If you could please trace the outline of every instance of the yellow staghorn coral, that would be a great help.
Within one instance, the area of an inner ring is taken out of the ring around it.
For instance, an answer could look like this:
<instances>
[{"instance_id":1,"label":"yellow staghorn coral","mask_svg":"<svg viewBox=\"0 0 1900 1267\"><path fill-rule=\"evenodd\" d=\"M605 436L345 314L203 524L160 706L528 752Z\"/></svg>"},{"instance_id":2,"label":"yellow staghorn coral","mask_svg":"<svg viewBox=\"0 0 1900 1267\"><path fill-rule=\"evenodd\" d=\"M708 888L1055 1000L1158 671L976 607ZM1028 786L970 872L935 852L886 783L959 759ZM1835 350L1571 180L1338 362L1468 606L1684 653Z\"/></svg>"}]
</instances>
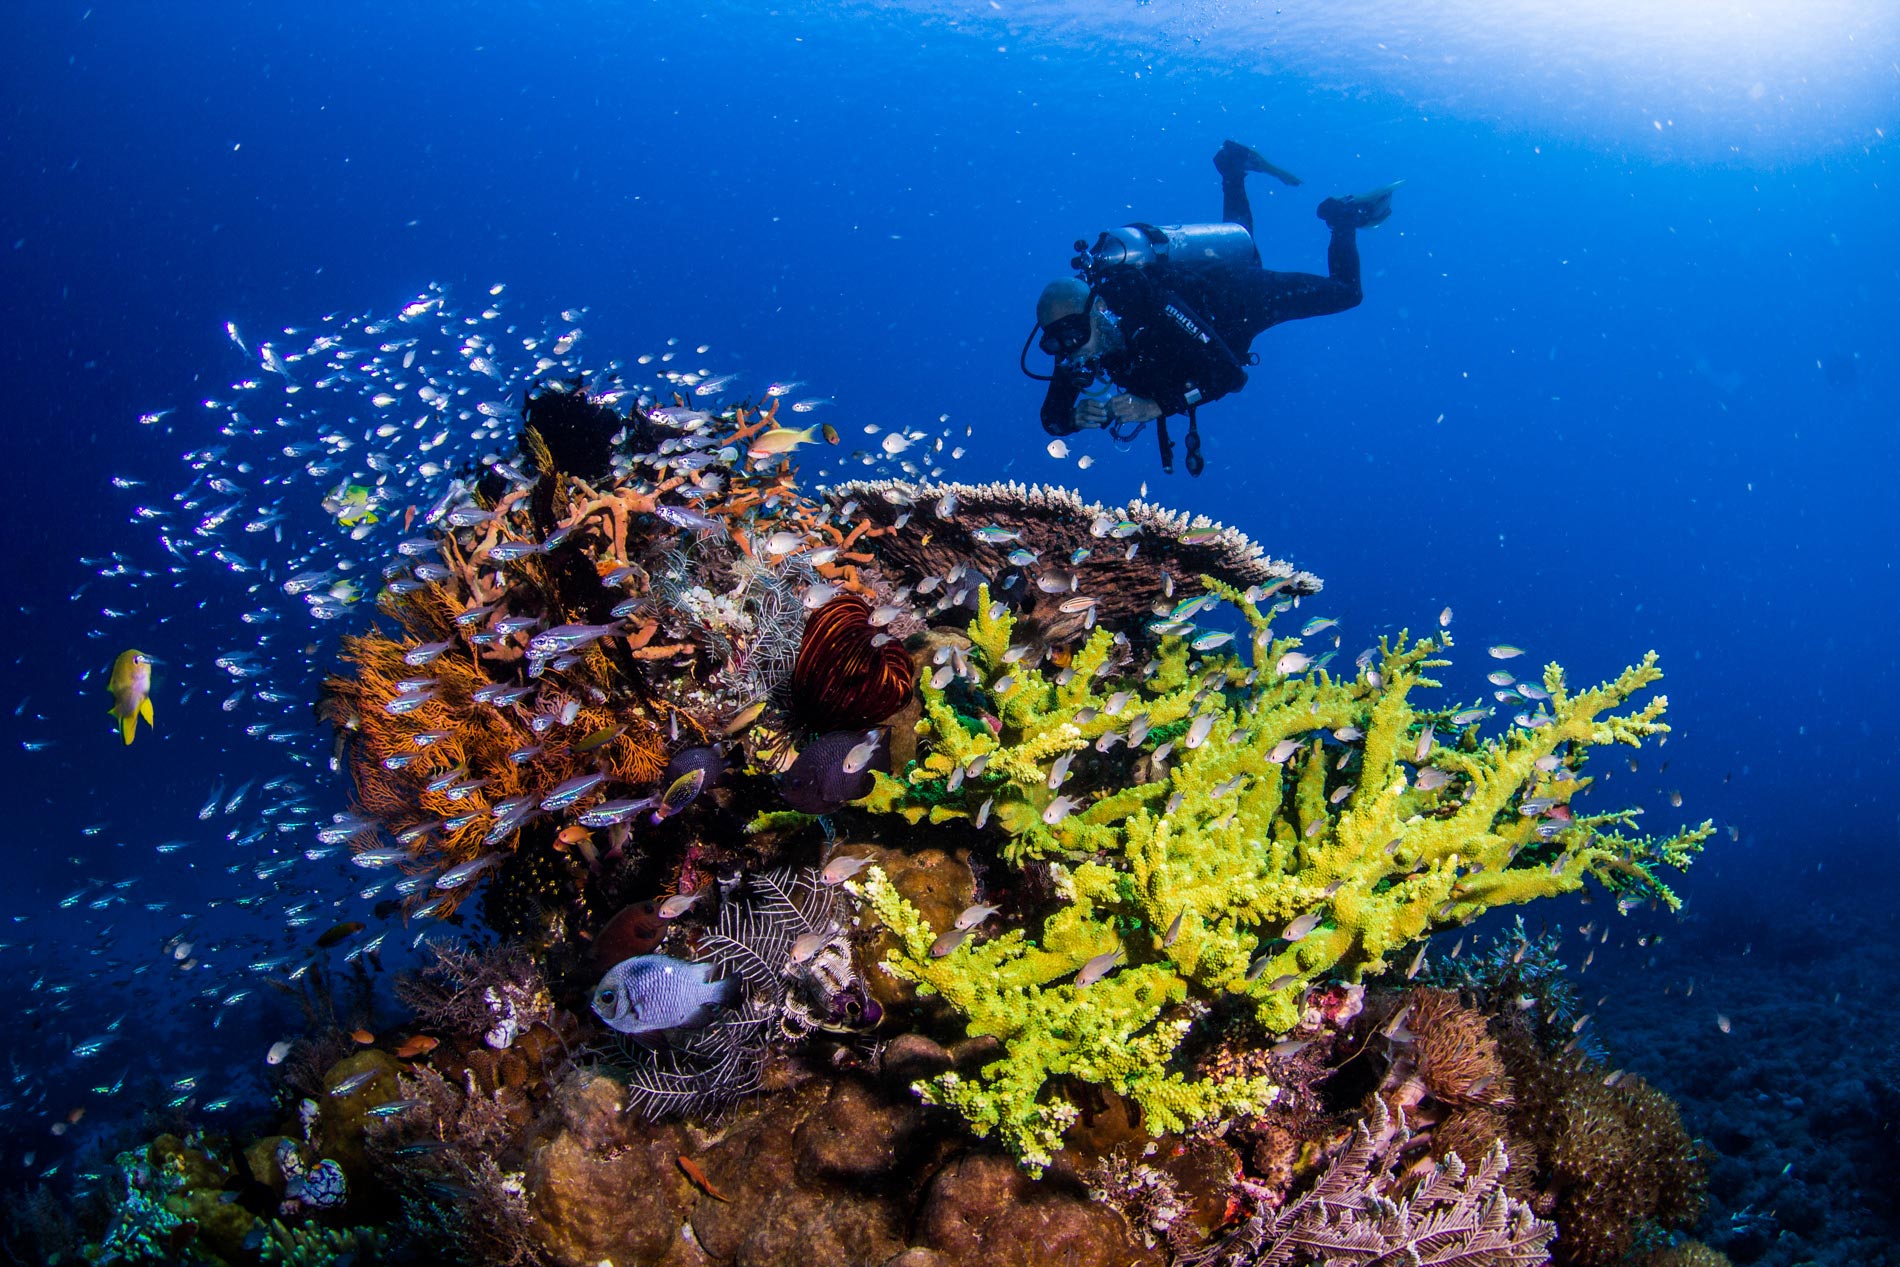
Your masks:
<instances>
[{"instance_id":1,"label":"yellow staghorn coral","mask_svg":"<svg viewBox=\"0 0 1900 1267\"><path fill-rule=\"evenodd\" d=\"M864 892L901 944L886 969L946 997L976 1032L1001 1038L1009 1053L973 1081L939 1080L929 1091L1030 1159L1045 1158L1071 1112L1048 1084L1059 1076L1104 1082L1141 1104L1156 1132L1200 1121L1259 1095L1261 1088L1194 1084L1167 1066L1186 1024L1169 1006L1245 994L1268 1029L1293 1029L1310 982L1382 972L1436 929L1460 926L1489 908L1574 891L1589 874L1628 900L1678 904L1654 869L1687 864L1711 830L1708 824L1659 840L1619 835L1633 811L1579 816L1569 803L1592 782L1579 774L1591 745L1631 744L1665 731L1662 696L1619 714L1626 700L1661 677L1653 653L1605 684L1572 695L1557 665L1543 671L1550 709L1491 739L1412 703L1451 640L1387 638L1346 677L1296 651L1298 638L1275 638L1258 596L1203 577L1207 591L1236 605L1253 633L1239 655L1200 654L1164 620L1157 655L1139 668L1126 640L1098 629L1062 668L1032 666L1011 644L1012 618L983 591L970 629L971 672L938 686L924 681L919 757L901 776L881 776L862 807L938 822L960 819L1006 834L1005 860L1053 864L1068 898L1032 938L1022 929L933 958L933 931L874 875ZM1056 983L1114 945L1124 946L1128 966L1082 992Z\"/></svg>"},{"instance_id":2,"label":"yellow staghorn coral","mask_svg":"<svg viewBox=\"0 0 1900 1267\"><path fill-rule=\"evenodd\" d=\"M1186 1000L1185 982L1162 963L1123 968L1087 985L1062 982L1098 956L1115 952L1117 939L1107 924L1091 918L1097 886L1091 882L1077 884L1075 903L1046 922L1040 947L1017 930L981 944L965 944L940 958L930 954L935 932L875 866L861 885L853 885L902 945L886 962L888 971L946 999L969 1019L969 1032L1002 1040L1008 1052L969 1081L950 1071L922 1087L926 1099L958 1110L980 1135L996 1132L1033 1171L1049 1164L1077 1110L1064 1096L1041 1094L1048 1079L1066 1077L1108 1086L1139 1104L1150 1132L1178 1131L1218 1113L1263 1110L1271 1101L1275 1087L1264 1077L1220 1083L1191 1080L1164 1067L1191 1023L1188 1014L1162 1015Z\"/></svg>"}]
</instances>

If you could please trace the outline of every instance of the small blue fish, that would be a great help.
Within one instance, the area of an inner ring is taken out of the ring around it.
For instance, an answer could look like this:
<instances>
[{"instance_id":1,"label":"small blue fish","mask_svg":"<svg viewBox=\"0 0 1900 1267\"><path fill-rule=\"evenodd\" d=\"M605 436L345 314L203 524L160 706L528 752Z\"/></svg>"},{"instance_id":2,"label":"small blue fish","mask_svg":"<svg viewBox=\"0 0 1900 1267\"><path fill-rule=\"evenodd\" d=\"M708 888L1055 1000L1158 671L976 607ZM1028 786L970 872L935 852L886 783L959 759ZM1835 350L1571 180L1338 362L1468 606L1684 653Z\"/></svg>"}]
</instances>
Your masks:
<instances>
[{"instance_id":1,"label":"small blue fish","mask_svg":"<svg viewBox=\"0 0 1900 1267\"><path fill-rule=\"evenodd\" d=\"M605 974L592 995L592 1009L609 1028L643 1041L661 1037L666 1031L700 1029L714 1022L720 1008L738 1005L743 994L737 978L709 980L714 965L684 961L664 955L648 954L622 960Z\"/></svg>"},{"instance_id":2,"label":"small blue fish","mask_svg":"<svg viewBox=\"0 0 1900 1267\"><path fill-rule=\"evenodd\" d=\"M447 890L462 887L482 872L504 861L508 855L500 853L490 853L454 866L435 879L434 887L439 890Z\"/></svg>"},{"instance_id":3,"label":"small blue fish","mask_svg":"<svg viewBox=\"0 0 1900 1267\"><path fill-rule=\"evenodd\" d=\"M654 509L655 516L677 529L692 531L709 531L719 527L719 521L703 513L686 508L662 504Z\"/></svg>"},{"instance_id":4,"label":"small blue fish","mask_svg":"<svg viewBox=\"0 0 1900 1267\"><path fill-rule=\"evenodd\" d=\"M656 803L653 797L637 799L618 799L606 801L580 814L577 820L581 825L591 828L603 828L623 823L641 811L652 807Z\"/></svg>"},{"instance_id":5,"label":"small blue fish","mask_svg":"<svg viewBox=\"0 0 1900 1267\"><path fill-rule=\"evenodd\" d=\"M618 633L622 628L617 622L612 621L601 624L565 624L538 634L529 641L529 652L532 657L545 658L580 649L603 637ZM503 622L497 622L497 630Z\"/></svg>"},{"instance_id":6,"label":"small blue fish","mask_svg":"<svg viewBox=\"0 0 1900 1267\"><path fill-rule=\"evenodd\" d=\"M592 773L573 777L559 784L540 803L540 808L545 811L555 811L567 808L599 787L608 780L604 773Z\"/></svg>"}]
</instances>

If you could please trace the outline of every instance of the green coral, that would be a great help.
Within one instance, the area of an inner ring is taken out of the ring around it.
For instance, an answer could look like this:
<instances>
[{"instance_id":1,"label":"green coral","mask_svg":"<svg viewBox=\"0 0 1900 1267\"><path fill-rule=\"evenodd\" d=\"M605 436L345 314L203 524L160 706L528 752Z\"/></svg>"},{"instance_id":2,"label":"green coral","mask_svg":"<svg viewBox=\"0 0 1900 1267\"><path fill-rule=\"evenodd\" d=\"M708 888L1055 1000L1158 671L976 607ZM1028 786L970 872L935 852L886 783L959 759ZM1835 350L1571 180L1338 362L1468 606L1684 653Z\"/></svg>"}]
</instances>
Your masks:
<instances>
[{"instance_id":1,"label":"green coral","mask_svg":"<svg viewBox=\"0 0 1900 1267\"><path fill-rule=\"evenodd\" d=\"M88 1260L103 1264L165 1262L173 1259L177 1252L176 1242L185 1227L185 1220L167 1207L162 1188L133 1178L144 1161L142 1151L120 1155L115 1162L128 1177L128 1189L124 1198L116 1203L111 1224L97 1245L87 1247L84 1253Z\"/></svg>"},{"instance_id":2,"label":"green coral","mask_svg":"<svg viewBox=\"0 0 1900 1267\"><path fill-rule=\"evenodd\" d=\"M89 1261L104 1264L153 1262L218 1264L234 1250L253 1221L251 1214L232 1202L223 1188L231 1173L213 1158L209 1143L195 1136L186 1140L165 1133L145 1147L122 1152L114 1158L113 1219L98 1243L86 1246L81 1253Z\"/></svg>"},{"instance_id":3,"label":"green coral","mask_svg":"<svg viewBox=\"0 0 1900 1267\"><path fill-rule=\"evenodd\" d=\"M1375 975L1436 929L1460 926L1490 908L1574 891L1591 875L1629 902L1680 903L1655 871L1688 864L1712 830L1709 823L1662 839L1624 834L1636 811L1573 815L1590 746L1639 743L1664 731L1665 697L1616 711L1661 676L1653 653L1609 682L1572 694L1558 665L1542 672L1548 708L1494 739L1451 728L1446 711L1415 708L1412 691L1432 687L1451 639L1386 638L1346 677L1296 652L1300 639L1275 637L1259 597L1203 577L1208 592L1237 606L1251 630L1238 655L1197 653L1182 615L1161 622L1159 651L1140 666L1127 640L1099 628L1059 670L1028 667L1012 643L1014 619L983 592L969 632L977 682L922 683L924 752L900 777L880 775L863 808L937 822L964 820L1005 833L1004 859L1052 864L1068 898L1032 939L1020 929L934 957L935 931L876 873L862 891L900 943L885 969L944 997L966 1017L971 1032L1000 1038L1007 1053L970 1081L944 1074L926 1092L963 1113L980 1132L995 1131L1030 1164L1045 1163L1075 1111L1050 1081L1065 1077L1106 1084L1138 1103L1157 1134L1259 1102L1264 1084L1195 1082L1169 1063L1197 1005L1224 995L1247 995L1263 1025L1280 1032L1296 1025L1307 985L1323 977ZM1120 771L1065 794L1060 765L1092 747ZM1061 983L1090 959L1120 945L1128 964L1087 988Z\"/></svg>"},{"instance_id":4,"label":"green coral","mask_svg":"<svg viewBox=\"0 0 1900 1267\"><path fill-rule=\"evenodd\" d=\"M291 1226L275 1219L264 1225L264 1236L257 1252L263 1264L282 1264L286 1267L339 1267L343 1264L366 1264L379 1261L387 1248L388 1238L381 1232L369 1227L333 1228L312 1224Z\"/></svg>"},{"instance_id":5,"label":"green coral","mask_svg":"<svg viewBox=\"0 0 1900 1267\"><path fill-rule=\"evenodd\" d=\"M1139 1103L1150 1130L1178 1130L1225 1111L1258 1111L1270 1103L1275 1088L1265 1078L1218 1083L1191 1080L1165 1068L1193 1017L1178 1006L1186 1000L1186 981L1164 961L1124 967L1090 984L1060 983L1098 955L1113 953L1118 945L1095 883L1109 869L1096 866L1087 883L1075 885L1075 901L1044 923L1042 945L1032 944L1019 929L974 946L968 942L942 959L930 955L936 933L876 867L856 889L901 943L885 964L890 971L944 997L969 1019L969 1032L1002 1039L1008 1054L981 1070L975 1081L947 1072L922 1088L927 1099L955 1108L983 1135L995 1130L1033 1170L1048 1164L1077 1111L1064 1097L1040 1095L1047 1080L1064 1076L1109 1086Z\"/></svg>"}]
</instances>

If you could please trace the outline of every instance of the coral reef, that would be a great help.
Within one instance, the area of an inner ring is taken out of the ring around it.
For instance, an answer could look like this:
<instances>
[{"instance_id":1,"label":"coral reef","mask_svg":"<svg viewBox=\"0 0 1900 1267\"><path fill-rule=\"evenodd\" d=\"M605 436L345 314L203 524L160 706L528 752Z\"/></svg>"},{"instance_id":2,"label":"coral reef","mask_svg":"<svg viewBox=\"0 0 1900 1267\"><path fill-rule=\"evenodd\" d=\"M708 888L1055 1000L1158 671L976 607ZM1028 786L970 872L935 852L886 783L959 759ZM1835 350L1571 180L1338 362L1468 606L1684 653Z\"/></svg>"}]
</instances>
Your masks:
<instances>
[{"instance_id":1,"label":"coral reef","mask_svg":"<svg viewBox=\"0 0 1900 1267\"><path fill-rule=\"evenodd\" d=\"M1679 906L1660 871L1691 862L1711 828L1639 836L1633 810L1590 808L1592 750L1666 733L1654 655L1597 686L1576 690L1556 664L1513 688L1517 716L1489 729L1487 708L1426 701L1452 638L1391 635L1337 668L1330 618L1275 628L1320 582L1222 527L1145 504L1105 509L1062 489L873 481L806 494L783 455L813 437L748 406L712 414L571 383L530 393L518 457L463 475L396 547L373 628L354 635L321 705L342 736L357 803L323 830L406 918L485 923L498 948L437 947L434 966L398 986L411 1021L353 1053L311 1040L278 1131L245 1151L254 1180L288 1210L335 1203L334 1220L399 1217L402 1238L462 1261L509 1263L1008 1263L1605 1262L1689 1227L1698 1208L1698 1153L1662 1096L1594 1065L1553 943L1523 935L1461 961L1436 949L1486 912L1600 885L1623 911ZM717 1002L613 1033L589 1005L605 972L644 954L643 972L685 972Z\"/></svg>"},{"instance_id":2,"label":"coral reef","mask_svg":"<svg viewBox=\"0 0 1900 1267\"><path fill-rule=\"evenodd\" d=\"M185 1139L163 1133L144 1147L119 1154L113 1161L113 1183L106 1193L109 1216L96 1241L77 1247L71 1260L102 1264L127 1263L259 1264L298 1267L338 1267L382 1262L391 1240L380 1228L323 1226L305 1219L284 1222L301 1209L319 1209L343 1204L318 1198L317 1185L342 1173L334 1160L305 1166L298 1142L281 1136L255 1142L249 1154L269 1155L276 1180L302 1186L303 1198L277 1218L253 1209L247 1198L256 1195L242 1164L226 1155L223 1143L200 1135ZM40 1262L65 1261L59 1252L41 1254Z\"/></svg>"},{"instance_id":3,"label":"coral reef","mask_svg":"<svg viewBox=\"0 0 1900 1267\"><path fill-rule=\"evenodd\" d=\"M894 714L908 701L914 684L914 670L901 645L889 640L880 643L872 621L873 609L856 595L840 594L823 605L807 620L791 674L791 697L797 701L799 722L815 732L861 729Z\"/></svg>"},{"instance_id":4,"label":"coral reef","mask_svg":"<svg viewBox=\"0 0 1900 1267\"><path fill-rule=\"evenodd\" d=\"M259 1261L267 1267L280 1264L284 1267L354 1267L377 1262L386 1248L388 1237L377 1229L360 1227L344 1229L308 1226L289 1226L274 1218L267 1225L258 1250Z\"/></svg>"},{"instance_id":5,"label":"coral reef","mask_svg":"<svg viewBox=\"0 0 1900 1267\"><path fill-rule=\"evenodd\" d=\"M609 1261L666 1267L725 1262L787 1267L809 1263L949 1265L1074 1263L1079 1267L1161 1267L1163 1256L1145 1249L1117 1214L1092 1203L1081 1189L1033 1183L1011 1160L939 1129L899 1082L866 1077L861 1071L832 1080L813 1078L740 1108L718 1133L707 1137L675 1122L647 1127L625 1112L622 1087L612 1078L579 1076L563 1087L524 1173L531 1229L548 1261L578 1267Z\"/></svg>"},{"instance_id":6,"label":"coral reef","mask_svg":"<svg viewBox=\"0 0 1900 1267\"><path fill-rule=\"evenodd\" d=\"M399 628L346 637L347 672L328 681L322 711L345 736L359 807L330 825L325 840L349 845L359 866L404 870L393 886L408 913L448 917L489 871L536 846L573 846L565 879L541 869L500 873L526 892L518 906L549 905L555 940L587 921L586 912L559 909L587 877L581 860L601 852L580 829L609 829L613 852L626 847L635 819L649 814L655 826L686 807L662 798L661 775L677 751L717 736L733 716L773 699L792 670L801 610L794 592L838 569L866 525L846 533L796 490L783 463L739 466L736 447L774 427L773 418L653 411L637 430L650 449L614 455L622 473L601 488L562 466L535 430L524 432L524 459L537 473L497 463L493 498L459 483L429 517L436 531L402 541L377 605ZM634 464L655 473L652 482L632 474ZM839 574L839 584L864 588L855 577Z\"/></svg>"},{"instance_id":7,"label":"coral reef","mask_svg":"<svg viewBox=\"0 0 1900 1267\"><path fill-rule=\"evenodd\" d=\"M1681 1244L1645 1254L1636 1260L1636 1267L1731 1267L1730 1258L1698 1241L1688 1241Z\"/></svg>"},{"instance_id":8,"label":"coral reef","mask_svg":"<svg viewBox=\"0 0 1900 1267\"><path fill-rule=\"evenodd\" d=\"M977 584L987 577L1007 582L1013 570L1022 578L1009 586L1027 625L1053 643L1072 638L1094 623L1135 629L1158 598L1200 594L1202 575L1211 575L1240 590L1257 585L1293 596L1318 593L1320 578L1272 558L1240 532L1139 500L1115 509L1086 501L1066 488L1016 483L924 484L881 480L849 482L826 491L827 500L847 519L861 512L869 522L895 530L867 535L863 548L895 582L930 600L929 616L974 603ZM1090 612L1062 611L1062 597L1073 594L1084 577ZM917 530L906 531L912 516L921 516Z\"/></svg>"}]
</instances>

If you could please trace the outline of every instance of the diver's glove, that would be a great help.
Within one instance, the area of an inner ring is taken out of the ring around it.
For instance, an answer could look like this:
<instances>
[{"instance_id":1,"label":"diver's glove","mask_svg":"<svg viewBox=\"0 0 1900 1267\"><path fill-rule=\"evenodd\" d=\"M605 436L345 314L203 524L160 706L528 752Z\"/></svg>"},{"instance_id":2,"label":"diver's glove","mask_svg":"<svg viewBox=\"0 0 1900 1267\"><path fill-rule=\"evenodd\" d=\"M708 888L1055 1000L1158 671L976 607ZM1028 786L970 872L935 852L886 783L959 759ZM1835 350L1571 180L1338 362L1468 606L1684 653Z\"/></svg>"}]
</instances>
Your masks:
<instances>
[{"instance_id":1,"label":"diver's glove","mask_svg":"<svg viewBox=\"0 0 1900 1267\"><path fill-rule=\"evenodd\" d=\"M1320 203L1317 209L1317 216L1335 229L1348 228L1358 229L1373 227L1384 222L1391 213L1391 198L1400 181L1360 194L1341 197L1330 197Z\"/></svg>"}]
</instances>

